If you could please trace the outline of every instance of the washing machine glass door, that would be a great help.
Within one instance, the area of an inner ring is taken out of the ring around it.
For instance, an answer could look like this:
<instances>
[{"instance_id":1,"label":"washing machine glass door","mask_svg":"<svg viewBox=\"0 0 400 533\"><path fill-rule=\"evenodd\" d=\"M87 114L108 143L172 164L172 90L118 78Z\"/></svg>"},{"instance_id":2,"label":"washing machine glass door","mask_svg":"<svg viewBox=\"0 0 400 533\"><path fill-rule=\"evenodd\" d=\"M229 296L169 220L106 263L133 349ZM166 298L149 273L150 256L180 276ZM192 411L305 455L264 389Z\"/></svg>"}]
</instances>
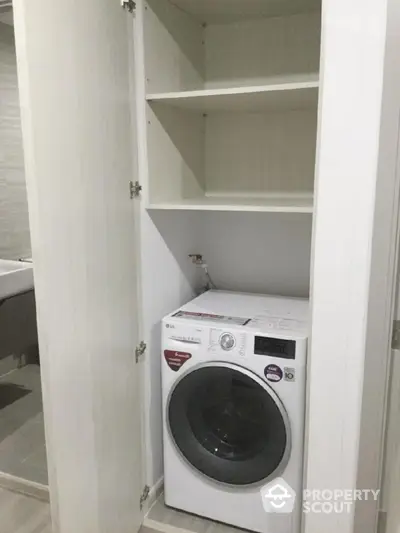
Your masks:
<instances>
[{"instance_id":1,"label":"washing machine glass door","mask_svg":"<svg viewBox=\"0 0 400 533\"><path fill-rule=\"evenodd\" d=\"M167 409L167 415L170 434L183 457L197 470L216 481L233 485L245 485L264 482L286 466L290 453L290 427L287 413L280 399L267 383L251 372L238 366L227 363L208 363L192 370L181 378L170 393Z\"/></svg>"}]
</instances>

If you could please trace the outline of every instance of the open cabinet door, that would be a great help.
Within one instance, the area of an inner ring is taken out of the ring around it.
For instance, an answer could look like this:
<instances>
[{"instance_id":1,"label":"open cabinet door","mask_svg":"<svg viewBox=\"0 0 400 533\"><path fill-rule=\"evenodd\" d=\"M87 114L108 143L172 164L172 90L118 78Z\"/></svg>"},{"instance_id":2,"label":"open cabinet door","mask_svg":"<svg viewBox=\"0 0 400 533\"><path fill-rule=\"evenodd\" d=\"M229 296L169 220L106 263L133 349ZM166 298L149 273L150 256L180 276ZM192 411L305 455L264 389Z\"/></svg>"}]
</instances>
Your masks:
<instances>
[{"instance_id":1,"label":"open cabinet door","mask_svg":"<svg viewBox=\"0 0 400 533\"><path fill-rule=\"evenodd\" d=\"M56 1L52 0L15 0L15 26L34 267L50 488L54 533L133 533L140 527L141 457L140 400L135 350L137 343L137 291L135 249L134 201L130 197L130 181L136 178L134 121L132 106L131 80L133 16L115 0Z\"/></svg>"}]
</instances>

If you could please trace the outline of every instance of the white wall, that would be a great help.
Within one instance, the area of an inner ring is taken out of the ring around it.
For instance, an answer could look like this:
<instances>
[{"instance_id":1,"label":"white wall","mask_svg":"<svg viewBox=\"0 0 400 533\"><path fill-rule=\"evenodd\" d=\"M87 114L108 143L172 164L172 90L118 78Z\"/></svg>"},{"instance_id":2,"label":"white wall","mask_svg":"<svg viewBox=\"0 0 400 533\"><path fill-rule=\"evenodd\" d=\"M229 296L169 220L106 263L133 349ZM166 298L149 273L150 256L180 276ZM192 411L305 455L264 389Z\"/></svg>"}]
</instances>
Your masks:
<instances>
[{"instance_id":1,"label":"white wall","mask_svg":"<svg viewBox=\"0 0 400 533\"><path fill-rule=\"evenodd\" d=\"M166 314L191 299L204 282L202 270L192 265L188 257L189 253L201 253L208 262L211 275L218 288L238 291L267 293L306 297L309 293L311 230L312 218L308 215L288 215L257 213L179 212L152 211L149 216L143 209L142 224L142 243L143 249L142 268L143 291L142 295L144 320L143 334L149 348L145 364L145 430L147 483L152 487L163 475L162 447L161 370L160 320Z\"/></svg>"},{"instance_id":2,"label":"white wall","mask_svg":"<svg viewBox=\"0 0 400 533\"><path fill-rule=\"evenodd\" d=\"M16 58L13 27L0 22L0 258L9 259L15 259L31 256L27 199L24 166L24 156L23 151L17 76ZM13 298L0 307L0 374L16 367L16 361L11 358L34 350L37 343L36 320L35 304L33 292Z\"/></svg>"},{"instance_id":3,"label":"white wall","mask_svg":"<svg viewBox=\"0 0 400 533\"><path fill-rule=\"evenodd\" d=\"M6 259L14 259L31 256L30 243L30 237L24 166L24 156L23 151L17 76L16 58L14 42L13 27L0 23L0 257Z\"/></svg>"},{"instance_id":4,"label":"white wall","mask_svg":"<svg viewBox=\"0 0 400 533\"><path fill-rule=\"evenodd\" d=\"M309 296L310 260L312 217L304 214L248 213L225 213L211 212L203 215L197 229L199 236L199 249L207 259L214 282L221 289L304 297Z\"/></svg>"},{"instance_id":5,"label":"white wall","mask_svg":"<svg viewBox=\"0 0 400 533\"><path fill-rule=\"evenodd\" d=\"M197 252L196 237L197 213L173 212L163 213L155 212L148 214L142 207L141 226L142 254L141 269L141 294L143 323L141 329L143 338L147 345L147 349L144 368L144 429L146 476L146 483L153 488L163 475L161 391L161 318L193 297L197 273L186 255Z\"/></svg>"}]
</instances>

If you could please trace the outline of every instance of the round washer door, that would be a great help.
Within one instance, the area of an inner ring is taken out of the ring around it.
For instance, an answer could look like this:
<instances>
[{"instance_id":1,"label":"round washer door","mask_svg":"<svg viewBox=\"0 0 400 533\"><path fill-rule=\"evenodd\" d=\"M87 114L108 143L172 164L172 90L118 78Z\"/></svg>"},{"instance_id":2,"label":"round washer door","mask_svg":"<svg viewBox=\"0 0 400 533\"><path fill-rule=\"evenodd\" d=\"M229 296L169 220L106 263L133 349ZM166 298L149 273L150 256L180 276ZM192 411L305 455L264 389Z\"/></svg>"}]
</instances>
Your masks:
<instances>
[{"instance_id":1,"label":"round washer door","mask_svg":"<svg viewBox=\"0 0 400 533\"><path fill-rule=\"evenodd\" d=\"M267 383L251 372L241 367L227 363L209 363L198 367L182 376L170 393L167 412L170 433L177 447L186 460L200 472L216 481L232 485L248 485L257 483L270 477L280 468L286 466L290 452L290 427L287 413L280 399Z\"/></svg>"}]
</instances>

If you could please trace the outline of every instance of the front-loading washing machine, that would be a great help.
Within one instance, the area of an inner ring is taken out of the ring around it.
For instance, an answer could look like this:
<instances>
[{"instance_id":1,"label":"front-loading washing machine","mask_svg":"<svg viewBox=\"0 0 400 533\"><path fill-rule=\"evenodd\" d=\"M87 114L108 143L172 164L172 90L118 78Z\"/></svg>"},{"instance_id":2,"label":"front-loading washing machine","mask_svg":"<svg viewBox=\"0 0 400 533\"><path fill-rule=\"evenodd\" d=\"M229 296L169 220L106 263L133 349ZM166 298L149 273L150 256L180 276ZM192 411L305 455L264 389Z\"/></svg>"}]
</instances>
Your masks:
<instances>
[{"instance_id":1,"label":"front-loading washing machine","mask_svg":"<svg viewBox=\"0 0 400 533\"><path fill-rule=\"evenodd\" d=\"M164 453L164 495L166 505L215 520L262 533L299 533L301 519L306 369L309 304L306 300L218 291L209 291L164 318L162 328L162 377ZM295 494L294 507L288 512L268 512L263 500L266 486L274 486L274 480L280 481L277 491L290 489Z\"/></svg>"}]
</instances>

